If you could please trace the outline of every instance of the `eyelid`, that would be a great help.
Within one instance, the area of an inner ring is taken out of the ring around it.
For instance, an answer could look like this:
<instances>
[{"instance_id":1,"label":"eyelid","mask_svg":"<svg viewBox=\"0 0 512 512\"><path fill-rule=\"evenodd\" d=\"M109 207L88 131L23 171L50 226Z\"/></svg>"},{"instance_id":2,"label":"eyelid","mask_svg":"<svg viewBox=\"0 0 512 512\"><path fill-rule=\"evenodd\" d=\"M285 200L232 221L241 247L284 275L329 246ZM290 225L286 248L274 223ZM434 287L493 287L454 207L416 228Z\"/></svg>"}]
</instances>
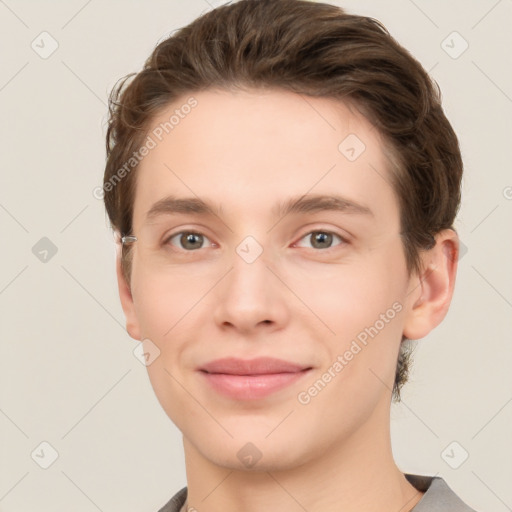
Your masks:
<instances>
[{"instance_id":1,"label":"eyelid","mask_svg":"<svg viewBox=\"0 0 512 512\"><path fill-rule=\"evenodd\" d=\"M330 234L337 236L342 241L338 246L345 245L350 243L350 236L346 235L343 235L337 231L327 228L324 226L316 226L312 227L310 226L307 231L303 232L302 235L293 242L292 246L296 246L301 240L310 235L318 232ZM162 243L164 245L168 244L170 240L178 235L187 234L194 234L202 236L210 241L211 245L218 248L218 244L212 241L209 235L204 234L205 227L201 227L200 229L194 228L182 228L178 231L176 231L164 236ZM336 246L325 249L320 249L317 251L328 251L335 248ZM194 251L187 251L178 247L173 245L175 247L186 252L196 252L201 249L197 249Z\"/></svg>"},{"instance_id":2,"label":"eyelid","mask_svg":"<svg viewBox=\"0 0 512 512\"><path fill-rule=\"evenodd\" d=\"M161 243L165 244L169 239L179 234L187 233L188 234L192 233L204 236L211 240L211 239L215 237L205 233L211 233L211 230L207 226L200 224L194 224L190 225L184 224L179 225L175 225L174 227L170 227L165 230L164 235L161 236Z\"/></svg>"},{"instance_id":3,"label":"eyelid","mask_svg":"<svg viewBox=\"0 0 512 512\"><path fill-rule=\"evenodd\" d=\"M206 239L210 242L213 247L217 246L217 244L211 240L209 236L200 231L196 229L182 229L181 230L174 232L164 236L162 244L165 245L169 244L179 250L182 250L186 252L196 252L200 249L196 249L195 251L187 251L179 247L170 244L170 240L179 235L186 234L190 234L199 235Z\"/></svg>"},{"instance_id":4,"label":"eyelid","mask_svg":"<svg viewBox=\"0 0 512 512\"><path fill-rule=\"evenodd\" d=\"M340 234L340 233L331 229L327 229L322 227L316 227L314 228L310 228L299 237L292 245L296 246L300 241L314 233L323 233L330 234L336 236L341 240L340 244L324 249L319 249L315 251L319 252L321 251L325 252L336 248L337 247L349 244L350 240L348 236Z\"/></svg>"}]
</instances>

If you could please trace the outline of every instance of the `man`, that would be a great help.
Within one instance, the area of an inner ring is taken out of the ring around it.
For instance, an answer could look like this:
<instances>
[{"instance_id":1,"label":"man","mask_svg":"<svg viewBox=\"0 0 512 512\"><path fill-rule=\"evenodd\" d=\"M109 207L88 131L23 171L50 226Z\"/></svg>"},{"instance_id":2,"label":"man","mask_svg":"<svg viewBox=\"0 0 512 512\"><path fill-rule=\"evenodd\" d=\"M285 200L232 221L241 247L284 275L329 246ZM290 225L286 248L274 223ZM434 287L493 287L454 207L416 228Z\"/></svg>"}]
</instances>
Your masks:
<instances>
[{"instance_id":1,"label":"man","mask_svg":"<svg viewBox=\"0 0 512 512\"><path fill-rule=\"evenodd\" d=\"M117 269L120 296L130 336L143 342L150 380L161 405L183 434L187 483L160 511L261 511L270 509L320 511L471 511L440 478L404 474L393 460L390 438L391 398L398 399L408 371L408 341L425 337L446 315L454 289L459 243L453 224L460 202L462 163L457 139L442 110L438 93L425 71L375 20L346 14L336 6L293 0L242 0L207 13L159 44L136 77L122 83L112 92L104 186L106 208L119 242Z\"/></svg>"}]
</instances>

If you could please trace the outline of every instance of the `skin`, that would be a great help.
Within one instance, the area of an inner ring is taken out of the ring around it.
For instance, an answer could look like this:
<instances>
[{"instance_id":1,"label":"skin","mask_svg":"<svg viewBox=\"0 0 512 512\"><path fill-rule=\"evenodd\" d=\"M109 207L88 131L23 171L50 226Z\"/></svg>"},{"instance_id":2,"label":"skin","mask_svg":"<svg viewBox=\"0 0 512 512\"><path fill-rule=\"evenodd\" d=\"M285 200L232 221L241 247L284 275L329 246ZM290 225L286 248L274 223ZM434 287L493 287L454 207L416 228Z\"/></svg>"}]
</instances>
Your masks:
<instances>
[{"instance_id":1,"label":"skin","mask_svg":"<svg viewBox=\"0 0 512 512\"><path fill-rule=\"evenodd\" d=\"M144 159L138 169L133 225L139 240L134 246L130 286L122 276L119 255L117 265L119 291L129 334L136 340L150 339L161 353L148 367L149 378L162 407L183 434L188 487L188 506L201 511L259 511L263 510L373 512L411 510L423 495L408 482L393 460L390 437L391 394L402 333L412 340L422 338L443 320L450 303L456 276L458 240L452 229L438 233L436 247L422 254L423 270L419 275L408 275L400 231L398 201L389 183L390 171L379 133L354 107L325 98L307 98L287 91L205 91L193 95L199 103ZM263 399L242 402L220 395L207 384L196 369L206 362L230 355L245 359L268 355L313 367L310 372L295 383ZM364 328L373 325L396 302L402 309L308 404L298 403L297 394L307 389L324 374ZM373 214L326 211L277 217L271 213L276 203L305 194L337 194L370 208ZM222 205L221 216L169 215L148 225L144 217L154 203L169 194L179 197L197 196ZM155 234L193 230L205 235L202 248L187 252L176 236L166 259L151 246ZM265 251L253 262L248 264L235 250L248 234L255 238ZM337 148L348 134L355 134L367 147L352 163ZM262 457L250 468L236 455L248 441L258 449ZM330 248L318 248L310 235L314 230L343 236L346 243L334 236ZM186 96L162 111L153 121L155 128L186 102Z\"/></svg>"}]
</instances>

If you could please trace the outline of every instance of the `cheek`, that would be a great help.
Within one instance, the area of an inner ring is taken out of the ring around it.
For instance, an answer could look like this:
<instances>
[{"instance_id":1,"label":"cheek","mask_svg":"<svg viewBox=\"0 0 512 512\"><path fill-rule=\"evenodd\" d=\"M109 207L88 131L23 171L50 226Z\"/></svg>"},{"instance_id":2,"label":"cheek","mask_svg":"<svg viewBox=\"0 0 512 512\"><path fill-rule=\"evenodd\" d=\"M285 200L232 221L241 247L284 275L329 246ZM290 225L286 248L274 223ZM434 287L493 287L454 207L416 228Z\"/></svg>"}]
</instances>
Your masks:
<instances>
[{"instance_id":1,"label":"cheek","mask_svg":"<svg viewBox=\"0 0 512 512\"><path fill-rule=\"evenodd\" d=\"M152 364L147 367L148 374L152 388L162 408L175 425L182 431L187 430L187 424L198 425L204 424L204 416L199 408L194 406L194 402L190 400L190 395L187 391L187 387L183 385L184 379L183 375L179 372L179 368L169 360L169 354L163 353Z\"/></svg>"},{"instance_id":2,"label":"cheek","mask_svg":"<svg viewBox=\"0 0 512 512\"><path fill-rule=\"evenodd\" d=\"M323 362L326 370L337 360L338 356L342 356L343 370L336 381L340 384L354 386L354 392L367 381L370 369L391 386L396 366L396 361L403 330L406 291L408 282L405 263L399 243L391 243L350 262L346 265L331 265L296 281L300 295L306 297L308 306L322 322L315 322L326 334L321 342L326 356ZM377 387L382 386L377 379L372 377ZM312 334L313 339L318 339L318 330ZM319 291L311 293L314 289Z\"/></svg>"},{"instance_id":3,"label":"cheek","mask_svg":"<svg viewBox=\"0 0 512 512\"><path fill-rule=\"evenodd\" d=\"M163 343L172 336L173 330L179 323L181 319L192 314L194 306L204 293L203 289L205 286L190 279L171 278L135 268L134 273L133 300L142 335L153 340L157 344Z\"/></svg>"},{"instance_id":4,"label":"cheek","mask_svg":"<svg viewBox=\"0 0 512 512\"><path fill-rule=\"evenodd\" d=\"M347 314L351 328L342 341L345 349L349 351L348 356L359 362L346 369L357 374L356 380L367 381L369 372L373 372L376 390L382 386L383 380L390 388L393 384L397 358L403 331L406 293L408 281L404 260L398 244L393 244L365 266L353 270L351 278L354 287L353 302L346 302ZM357 355L350 354L357 351Z\"/></svg>"},{"instance_id":5,"label":"cheek","mask_svg":"<svg viewBox=\"0 0 512 512\"><path fill-rule=\"evenodd\" d=\"M399 264L390 264L390 260L383 258L371 259L367 258L355 264L345 265L332 265L305 273L298 278L294 277L294 290L297 296L301 297L314 315L338 337L345 339L352 339L358 332L379 320L381 314L385 314L397 301L400 305L403 300L406 283L405 275ZM391 310L392 316L396 310Z\"/></svg>"},{"instance_id":6,"label":"cheek","mask_svg":"<svg viewBox=\"0 0 512 512\"><path fill-rule=\"evenodd\" d=\"M199 423L201 419L199 412L190 407L190 397L181 385L185 380L184 370L181 366L180 362L186 349L186 336L183 336L183 329L187 321L194 323L194 305L197 301L199 291L193 286L187 287L184 283L171 279L163 279L138 270L136 283L133 292L134 303L143 338L149 338L158 348L158 355L151 364L147 366L148 375L155 394L162 408L179 429L184 429L184 416L183 411L187 410L187 417L190 421L196 414Z\"/></svg>"}]
</instances>

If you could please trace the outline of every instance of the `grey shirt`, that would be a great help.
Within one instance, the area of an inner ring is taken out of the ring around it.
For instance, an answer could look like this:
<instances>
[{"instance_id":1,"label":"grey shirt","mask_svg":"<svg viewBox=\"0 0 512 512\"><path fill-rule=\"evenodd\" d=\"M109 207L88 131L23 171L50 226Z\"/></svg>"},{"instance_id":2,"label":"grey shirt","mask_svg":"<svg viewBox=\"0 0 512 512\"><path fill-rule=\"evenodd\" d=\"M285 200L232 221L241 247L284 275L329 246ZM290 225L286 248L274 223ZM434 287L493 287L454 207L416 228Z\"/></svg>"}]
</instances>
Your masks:
<instances>
[{"instance_id":1,"label":"grey shirt","mask_svg":"<svg viewBox=\"0 0 512 512\"><path fill-rule=\"evenodd\" d=\"M408 481L418 490L425 493L411 512L477 512L468 506L452 491L443 478L437 477L418 475L404 474ZM187 497L187 487L184 487L165 505L157 512L186 512L184 505Z\"/></svg>"}]
</instances>

